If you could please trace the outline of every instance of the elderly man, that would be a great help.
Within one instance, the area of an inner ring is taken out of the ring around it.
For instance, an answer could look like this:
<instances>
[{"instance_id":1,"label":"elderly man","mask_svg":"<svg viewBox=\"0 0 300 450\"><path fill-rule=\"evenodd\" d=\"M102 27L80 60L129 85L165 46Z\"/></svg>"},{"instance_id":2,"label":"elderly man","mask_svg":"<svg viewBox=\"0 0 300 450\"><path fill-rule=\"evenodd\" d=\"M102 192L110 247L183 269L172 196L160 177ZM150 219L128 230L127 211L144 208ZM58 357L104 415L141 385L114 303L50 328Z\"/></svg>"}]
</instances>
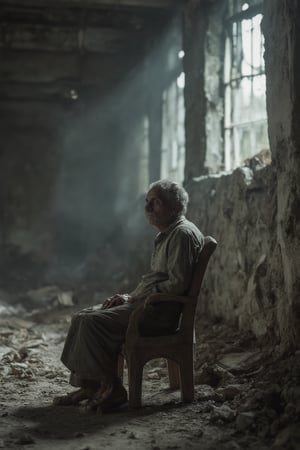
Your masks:
<instances>
[{"instance_id":1,"label":"elderly man","mask_svg":"<svg viewBox=\"0 0 300 450\"><path fill-rule=\"evenodd\" d=\"M105 411L127 401L127 393L117 375L117 364L120 347L124 341L130 315L137 306L145 304L144 318L141 324L141 333L147 335L162 335L174 332L178 325L181 305L175 302L158 304L147 307L147 297L151 294L157 292L179 295L187 293L191 281L193 270L203 245L204 238L198 228L184 217L188 202L188 194L180 185L168 180L160 180L150 185L146 198L145 214L150 224L157 228L159 232L155 239L150 272L142 276L140 283L130 294L117 294L109 298L102 304L85 309L74 315L66 340L61 359L71 372L70 383L81 389L53 400L55 405L75 405L86 399L85 410L98 409Z\"/></svg>"}]
</instances>

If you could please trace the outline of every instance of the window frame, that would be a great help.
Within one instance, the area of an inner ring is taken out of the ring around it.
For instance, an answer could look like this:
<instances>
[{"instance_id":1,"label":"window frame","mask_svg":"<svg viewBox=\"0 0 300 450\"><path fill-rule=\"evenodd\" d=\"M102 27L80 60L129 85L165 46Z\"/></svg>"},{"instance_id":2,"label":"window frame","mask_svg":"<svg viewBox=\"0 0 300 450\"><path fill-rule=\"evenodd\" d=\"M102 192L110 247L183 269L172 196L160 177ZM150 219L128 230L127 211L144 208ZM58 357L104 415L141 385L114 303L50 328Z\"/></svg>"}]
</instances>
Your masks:
<instances>
[{"instance_id":1,"label":"window frame","mask_svg":"<svg viewBox=\"0 0 300 450\"><path fill-rule=\"evenodd\" d=\"M252 20L259 14L263 15L263 2L250 5L247 9L237 12L236 9L241 8L243 4L251 2L239 0L229 4L228 10L232 13L225 21L225 37L224 56L223 79L224 110L223 125L223 141L224 163L225 170L232 170L241 164L240 137L241 129L247 130L247 125L250 130L249 124L254 124L258 126L261 121L261 130L264 130L267 123L267 112L265 107L264 116L261 120L252 118L248 122L238 121L235 120L236 109L234 109L238 100L239 87L244 79L250 80L251 86L251 95L250 97L253 101L253 81L258 77L265 76L265 65L259 64L260 71L256 71L252 66L250 74L243 74L242 65L243 61L242 24L244 20ZM252 23L251 34L251 51L253 51L253 25ZM250 149L248 157L253 156ZM263 34L262 37L262 50L264 50L263 43ZM251 55L251 64L253 61L253 52ZM232 75L235 70L235 76ZM264 62L261 58L260 62Z\"/></svg>"}]
</instances>

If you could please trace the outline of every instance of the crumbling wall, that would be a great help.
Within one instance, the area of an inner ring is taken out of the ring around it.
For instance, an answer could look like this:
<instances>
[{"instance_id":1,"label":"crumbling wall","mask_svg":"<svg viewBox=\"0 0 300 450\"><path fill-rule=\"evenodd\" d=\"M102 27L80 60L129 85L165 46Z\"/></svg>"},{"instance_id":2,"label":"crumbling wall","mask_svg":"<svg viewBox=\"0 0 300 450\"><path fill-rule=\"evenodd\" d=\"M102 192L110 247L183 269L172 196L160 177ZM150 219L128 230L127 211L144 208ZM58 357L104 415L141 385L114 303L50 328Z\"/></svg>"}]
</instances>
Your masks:
<instances>
[{"instance_id":1,"label":"crumbling wall","mask_svg":"<svg viewBox=\"0 0 300 450\"><path fill-rule=\"evenodd\" d=\"M254 160L250 160L247 167L237 169L233 173L185 180L191 195L189 216L205 233L213 235L220 243L208 269L201 298L199 313L206 311L213 316L238 322L241 328L250 328L258 337L270 338L273 344L279 343L282 350L297 346L299 342L300 305L299 301L300 283L300 252L299 231L300 191L299 184L300 154L299 111L300 66L298 59L300 39L300 5L294 0L265 0L263 27L266 44L267 103L272 164L264 168ZM201 145L194 133L194 153L198 152ZM186 121L194 121L193 115L188 109ZM193 90L190 84L187 94ZM190 70L198 68L191 65Z\"/></svg>"},{"instance_id":2,"label":"crumbling wall","mask_svg":"<svg viewBox=\"0 0 300 450\"><path fill-rule=\"evenodd\" d=\"M224 99L223 75L224 69L224 64L223 57L225 49L225 36L224 21L228 7L226 1L217 1L212 4L209 11L208 26L205 42L205 84L206 106L207 113L205 118L206 126L207 152L206 150L205 167L208 173L217 173L224 168L224 163L223 148L224 144L222 127L223 123Z\"/></svg>"},{"instance_id":3,"label":"crumbling wall","mask_svg":"<svg viewBox=\"0 0 300 450\"><path fill-rule=\"evenodd\" d=\"M268 274L268 267L270 263L270 243L274 229L272 184L274 183L272 167L259 165L254 170L246 166L235 170L232 174L223 174L212 176L204 176L194 180L187 186L190 193L189 219L196 223L205 235L211 235L217 239L218 247L208 267L204 285L200 299L199 314L206 314L218 318L223 318L237 324L242 328L251 328L257 336L265 335L270 332L274 321L274 299L272 295L272 288Z\"/></svg>"},{"instance_id":4,"label":"crumbling wall","mask_svg":"<svg viewBox=\"0 0 300 450\"><path fill-rule=\"evenodd\" d=\"M299 344L300 332L300 206L300 186L299 182L300 164L300 133L299 129L300 109L300 66L299 62L300 40L300 6L297 0L274 1L265 0L264 32L266 40L266 51L265 55L267 79L267 104L269 123L269 136L276 173L276 204L277 208L276 223L276 240L272 248L273 268L281 282L275 285L275 289L277 301L277 316L280 334L285 344Z\"/></svg>"}]
</instances>

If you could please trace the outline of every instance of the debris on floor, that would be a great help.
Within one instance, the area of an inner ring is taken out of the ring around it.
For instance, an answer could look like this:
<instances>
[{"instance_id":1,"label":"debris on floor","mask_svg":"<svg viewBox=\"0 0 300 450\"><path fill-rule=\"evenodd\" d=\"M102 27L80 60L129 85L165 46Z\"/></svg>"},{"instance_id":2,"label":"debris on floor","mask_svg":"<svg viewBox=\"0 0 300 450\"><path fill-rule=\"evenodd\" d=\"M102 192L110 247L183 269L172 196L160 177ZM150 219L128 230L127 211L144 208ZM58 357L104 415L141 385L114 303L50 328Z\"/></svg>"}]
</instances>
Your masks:
<instances>
[{"instance_id":1,"label":"debris on floor","mask_svg":"<svg viewBox=\"0 0 300 450\"><path fill-rule=\"evenodd\" d=\"M211 450L216 449L295 450L300 448L300 352L284 356L275 355L270 349L259 347L253 337L240 332L224 323L212 324L203 318L199 329L203 330L196 347L195 400L192 404L181 404L180 391L171 391L168 386L167 365L164 359L150 361L144 368L143 387L143 406L141 410L129 411L126 405L112 413L100 415L91 413L83 414L75 407L62 407L52 406L52 398L73 390L68 383L69 372L60 362L60 355L72 312L84 305L74 305L73 293L51 287L28 292L28 301L35 308L23 310L21 316L19 308L8 310L4 306L0 312L0 388L2 393L0 403L0 449L11 450L18 448L49 450L56 447L61 450L106 449L121 449L129 447L133 449L165 450L170 449ZM37 304L44 294L43 304Z\"/></svg>"}]
</instances>

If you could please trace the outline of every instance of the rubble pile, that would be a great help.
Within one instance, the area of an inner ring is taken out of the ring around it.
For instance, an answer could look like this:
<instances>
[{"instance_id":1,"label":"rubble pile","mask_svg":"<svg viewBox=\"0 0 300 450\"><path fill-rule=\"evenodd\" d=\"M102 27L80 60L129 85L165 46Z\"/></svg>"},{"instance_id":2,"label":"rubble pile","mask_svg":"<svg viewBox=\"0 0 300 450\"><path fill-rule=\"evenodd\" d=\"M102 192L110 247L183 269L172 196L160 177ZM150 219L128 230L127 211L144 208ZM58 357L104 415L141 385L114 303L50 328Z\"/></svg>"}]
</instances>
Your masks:
<instances>
[{"instance_id":1,"label":"rubble pile","mask_svg":"<svg viewBox=\"0 0 300 450\"><path fill-rule=\"evenodd\" d=\"M249 334L238 334L237 331L223 323L208 326L202 323L203 334L200 338L200 344L197 349L197 371L196 375L197 389L197 400L201 413L205 414L207 423L230 426L232 430L231 435L241 444L246 438L251 441L250 437L263 440L270 447L276 449L298 449L300 445L300 351L287 355L276 354L274 349L264 348L257 343Z\"/></svg>"},{"instance_id":2,"label":"rubble pile","mask_svg":"<svg viewBox=\"0 0 300 450\"><path fill-rule=\"evenodd\" d=\"M13 320L10 322L6 320L6 328L1 328L0 335L0 376L4 378L12 377L29 381L38 379L40 377L45 377L50 379L60 377L65 377L63 370L46 363L43 354L48 351L48 343L50 339L62 340L60 335L54 336L50 333L42 334L32 329L24 328L24 324L28 326L29 322ZM16 329L17 325L21 328Z\"/></svg>"},{"instance_id":3,"label":"rubble pile","mask_svg":"<svg viewBox=\"0 0 300 450\"><path fill-rule=\"evenodd\" d=\"M166 430L165 434L178 439L177 448L187 448L187 441L195 449L209 450L216 448L227 450L248 448L254 450L296 450L300 446L300 352L287 355L276 354L274 348L264 347L250 334L239 332L235 327L223 322L213 323L203 317L197 327L203 331L198 335L195 350L195 400L192 404L182 405L179 391L168 390L168 377L166 361L162 359L152 360L144 367L143 388L143 414L133 415L123 408L124 421L121 429L129 435L134 434L138 448L149 448L140 439L149 430L157 428L161 437L161 425ZM60 411L51 411L52 398L72 389L68 384L68 372L59 360L68 325L73 311L83 306L72 292L61 290L53 285L24 293L22 308L17 301L9 307L2 301L0 313L0 387L7 389L0 404L1 414L7 425L3 424L5 439L5 448L12 448L16 445L38 444L41 433L54 433L47 429L48 418L41 431L34 431L29 424L16 431L15 411L27 404L25 415L29 415L33 403L38 411L42 401L51 423ZM169 448L163 436L152 445L158 449ZM118 439L118 420L109 437L109 446L113 435ZM104 417L95 420L97 430L92 436L98 436L99 420L109 420ZM66 429L69 429L68 415L63 412L66 422ZM64 429L59 427L57 433L64 438ZM94 302L98 301L102 293L95 293ZM134 424L134 430L126 425L131 419ZM103 422L101 436L105 433L105 422ZM32 408L33 421L36 413ZM76 414L73 410L72 421ZM83 423L81 417L77 423ZM88 424L92 418L87 417Z\"/></svg>"}]
</instances>

